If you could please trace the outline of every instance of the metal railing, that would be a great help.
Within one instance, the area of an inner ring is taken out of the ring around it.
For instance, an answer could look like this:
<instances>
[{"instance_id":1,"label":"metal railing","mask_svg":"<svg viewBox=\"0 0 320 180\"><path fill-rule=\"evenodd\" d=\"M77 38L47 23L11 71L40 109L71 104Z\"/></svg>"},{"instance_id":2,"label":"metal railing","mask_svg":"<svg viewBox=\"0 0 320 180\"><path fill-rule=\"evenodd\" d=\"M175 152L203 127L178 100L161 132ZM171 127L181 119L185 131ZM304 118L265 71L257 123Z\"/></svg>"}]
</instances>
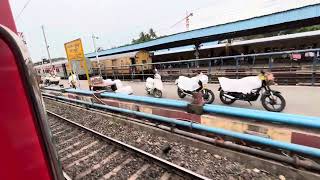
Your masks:
<instances>
[{"instance_id":1,"label":"metal railing","mask_svg":"<svg viewBox=\"0 0 320 180\"><path fill-rule=\"evenodd\" d=\"M165 81L174 81L179 75L192 76L196 74L196 71L200 70L209 76L209 82L217 82L217 76L226 76L232 78L239 78L250 75L256 75L261 70L270 71L277 75L277 80L279 80L280 84L295 84L304 83L314 85L320 83L320 73L319 58L320 48L315 49L297 50L263 53L216 57L197 59L192 59L175 61L157 62L141 64L114 66L110 66L101 69L102 75L108 78L117 79L131 79L129 80L139 79L144 80L153 75L152 69L156 68ZM301 57L301 59L297 61L293 61L290 55L297 54L309 53L313 52L313 57ZM98 74L99 70L98 68L93 68L93 75Z\"/></svg>"}]
</instances>

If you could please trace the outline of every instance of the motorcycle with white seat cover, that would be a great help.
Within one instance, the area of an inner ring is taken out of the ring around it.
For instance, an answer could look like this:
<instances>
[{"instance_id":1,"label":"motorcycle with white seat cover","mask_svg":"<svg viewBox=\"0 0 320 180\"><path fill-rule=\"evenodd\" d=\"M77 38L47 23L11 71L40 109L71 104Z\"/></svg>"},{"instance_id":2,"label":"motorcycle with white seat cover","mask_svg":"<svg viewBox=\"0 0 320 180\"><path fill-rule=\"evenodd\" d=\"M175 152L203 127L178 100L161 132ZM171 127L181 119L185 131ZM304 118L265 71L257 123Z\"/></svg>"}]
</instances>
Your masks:
<instances>
[{"instance_id":1,"label":"motorcycle with white seat cover","mask_svg":"<svg viewBox=\"0 0 320 180\"><path fill-rule=\"evenodd\" d=\"M274 84L274 79L273 74L268 72L266 73L262 71L258 76L253 76L245 77L241 79L230 79L223 77L218 78L220 85L219 89L220 93L219 97L223 104L232 104L237 100L248 101L251 105L250 101L255 101L259 98L261 90L263 91L260 99L263 106L266 110L276 112L282 112L286 105L286 101L279 91L271 90L270 85Z\"/></svg>"},{"instance_id":2,"label":"motorcycle with white seat cover","mask_svg":"<svg viewBox=\"0 0 320 180\"><path fill-rule=\"evenodd\" d=\"M156 73L153 78L148 77L146 80L146 90L148 94L152 95L157 98L161 98L162 96L163 89L163 85L160 74Z\"/></svg>"},{"instance_id":3,"label":"motorcycle with white seat cover","mask_svg":"<svg viewBox=\"0 0 320 180\"><path fill-rule=\"evenodd\" d=\"M178 88L177 89L178 96L181 98L183 98L187 95L192 96L194 92L199 92L201 91L203 95L203 99L206 104L211 104L214 100L214 94L211 90L207 88L208 80L208 76L207 76L202 73L201 73L196 76L191 78L190 78L183 76L179 76L179 77L175 82Z\"/></svg>"}]
</instances>

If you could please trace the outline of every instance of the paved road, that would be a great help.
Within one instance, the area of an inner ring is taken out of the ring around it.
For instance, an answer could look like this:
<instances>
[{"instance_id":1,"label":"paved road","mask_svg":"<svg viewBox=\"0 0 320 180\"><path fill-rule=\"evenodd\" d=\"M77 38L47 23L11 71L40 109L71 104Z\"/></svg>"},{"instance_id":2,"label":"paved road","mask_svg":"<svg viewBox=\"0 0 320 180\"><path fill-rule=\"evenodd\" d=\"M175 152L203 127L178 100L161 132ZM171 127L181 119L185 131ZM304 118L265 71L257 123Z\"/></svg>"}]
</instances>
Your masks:
<instances>
[{"instance_id":1,"label":"paved road","mask_svg":"<svg viewBox=\"0 0 320 180\"><path fill-rule=\"evenodd\" d=\"M280 91L285 98L287 103L286 109L282 112L288 113L315 116L320 116L320 87L296 86L272 86L272 90L273 89ZM147 96L145 89L145 82L130 82L126 81L122 83L125 85L130 85L134 91L134 95ZM163 95L164 98L176 99L180 99L177 94L177 90L176 86L172 83L164 83L164 87L165 89ZM252 107L248 102L236 101L235 103L229 106L254 109L265 110L262 106L260 101L252 102ZM223 105L218 96L218 84L209 84L209 88L215 93L216 98L213 104ZM88 89L87 81L80 81L80 89ZM62 80L62 84L68 87L67 82L68 81ZM191 97L187 97L183 99L191 102Z\"/></svg>"}]
</instances>

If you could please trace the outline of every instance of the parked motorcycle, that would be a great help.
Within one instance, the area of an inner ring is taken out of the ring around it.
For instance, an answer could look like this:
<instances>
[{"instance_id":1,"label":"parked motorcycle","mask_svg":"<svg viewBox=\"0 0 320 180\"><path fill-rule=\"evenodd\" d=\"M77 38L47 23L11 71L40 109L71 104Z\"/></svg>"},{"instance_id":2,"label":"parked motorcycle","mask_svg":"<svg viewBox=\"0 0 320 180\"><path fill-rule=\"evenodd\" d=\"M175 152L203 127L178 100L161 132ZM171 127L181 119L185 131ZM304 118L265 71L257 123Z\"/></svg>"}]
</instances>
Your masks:
<instances>
[{"instance_id":1,"label":"parked motorcycle","mask_svg":"<svg viewBox=\"0 0 320 180\"><path fill-rule=\"evenodd\" d=\"M75 88L79 87L79 80L77 75L75 74L70 74L69 78L68 76L68 81L70 88L72 88L77 89Z\"/></svg>"},{"instance_id":2,"label":"parked motorcycle","mask_svg":"<svg viewBox=\"0 0 320 180\"><path fill-rule=\"evenodd\" d=\"M127 86L123 85L122 81L118 79L114 80L108 79L105 80L101 77L103 76L95 76L90 78L91 86L90 84L90 89L94 90L92 91L105 90L109 92L112 92L126 94L133 94L133 91L131 86Z\"/></svg>"},{"instance_id":3,"label":"parked motorcycle","mask_svg":"<svg viewBox=\"0 0 320 180\"><path fill-rule=\"evenodd\" d=\"M214 100L214 93L210 90L207 88L208 80L208 76L205 75L201 73L196 76L191 78L190 78L183 76L179 76L179 77L175 82L178 88L177 89L178 96L181 98L183 98L187 95L191 96L196 92L202 92L204 101L207 104L211 104Z\"/></svg>"},{"instance_id":4,"label":"parked motorcycle","mask_svg":"<svg viewBox=\"0 0 320 180\"><path fill-rule=\"evenodd\" d=\"M264 108L269 111L278 112L282 112L286 105L286 101L279 91L272 90L270 87L274 82L274 77L272 73L266 73L262 71L260 75L247 77L240 79L230 79L223 77L218 78L220 85L219 92L220 90L220 100L225 104L232 104L237 100L248 101L251 105L250 101L256 101L260 95L261 90L262 91L261 102Z\"/></svg>"},{"instance_id":5,"label":"parked motorcycle","mask_svg":"<svg viewBox=\"0 0 320 180\"><path fill-rule=\"evenodd\" d=\"M48 85L48 86L52 84L57 85L60 83L61 78L58 76L54 74L45 74L45 75L41 77L42 82L46 85Z\"/></svg>"},{"instance_id":6,"label":"parked motorcycle","mask_svg":"<svg viewBox=\"0 0 320 180\"><path fill-rule=\"evenodd\" d=\"M154 78L152 78L148 77L146 80L146 90L148 94L152 95L157 98L161 98L162 96L163 87L163 83L162 83L160 74L159 74L156 72L154 76Z\"/></svg>"}]
</instances>

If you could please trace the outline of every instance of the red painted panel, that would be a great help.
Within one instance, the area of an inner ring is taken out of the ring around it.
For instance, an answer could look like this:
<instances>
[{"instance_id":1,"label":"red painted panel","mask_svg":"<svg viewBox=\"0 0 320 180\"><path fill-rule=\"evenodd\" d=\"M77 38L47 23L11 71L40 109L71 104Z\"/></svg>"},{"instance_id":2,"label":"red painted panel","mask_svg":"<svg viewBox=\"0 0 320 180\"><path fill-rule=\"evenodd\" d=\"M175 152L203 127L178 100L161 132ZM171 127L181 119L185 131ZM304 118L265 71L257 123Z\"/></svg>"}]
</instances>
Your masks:
<instances>
[{"instance_id":1,"label":"red painted panel","mask_svg":"<svg viewBox=\"0 0 320 180\"><path fill-rule=\"evenodd\" d=\"M50 179L50 176L44 153L42 147L34 122L34 118L29 105L20 77L13 55L4 42L0 39L0 81L2 85L0 85L0 99L3 101L0 103L1 115L0 136L1 140L0 157L1 161L0 166L0 179ZM3 8L3 4L0 4L0 7ZM3 13L1 8L0 12Z\"/></svg>"},{"instance_id":2,"label":"red painted panel","mask_svg":"<svg viewBox=\"0 0 320 180\"><path fill-rule=\"evenodd\" d=\"M41 138L38 135L34 116L29 101L21 79L15 59L8 46L0 38L0 93L0 97L1 101L0 106L0 140L1 144L0 153L0 179L51 179L50 170L48 166L46 156ZM8 0L0 0L0 24L4 25L16 32L16 28L12 16Z\"/></svg>"},{"instance_id":3,"label":"red painted panel","mask_svg":"<svg viewBox=\"0 0 320 180\"><path fill-rule=\"evenodd\" d=\"M101 101L110 106L119 107L119 102L111 100L104 100L104 99Z\"/></svg>"},{"instance_id":4,"label":"red painted panel","mask_svg":"<svg viewBox=\"0 0 320 180\"><path fill-rule=\"evenodd\" d=\"M73 99L77 99L77 95L74 95L69 93L68 92L67 97Z\"/></svg>"},{"instance_id":5,"label":"red painted panel","mask_svg":"<svg viewBox=\"0 0 320 180\"><path fill-rule=\"evenodd\" d=\"M7 27L13 31L13 32L17 33L16 27L15 24L11 11L9 3L9 0L0 0L0 24L1 24ZM1 52L1 48L0 50Z\"/></svg>"},{"instance_id":6,"label":"red painted panel","mask_svg":"<svg viewBox=\"0 0 320 180\"><path fill-rule=\"evenodd\" d=\"M305 134L294 132L292 134L291 142L295 144L298 144L307 146L311 147L320 148L320 137L318 136L311 135Z\"/></svg>"},{"instance_id":7,"label":"red painted panel","mask_svg":"<svg viewBox=\"0 0 320 180\"><path fill-rule=\"evenodd\" d=\"M152 109L153 114L162 116L172 118L180 119L185 120L189 120L195 122L199 122L200 124L201 119L202 118L198 115L187 113L183 111L173 110L166 109L162 108L157 108L153 107L153 111Z\"/></svg>"}]
</instances>

